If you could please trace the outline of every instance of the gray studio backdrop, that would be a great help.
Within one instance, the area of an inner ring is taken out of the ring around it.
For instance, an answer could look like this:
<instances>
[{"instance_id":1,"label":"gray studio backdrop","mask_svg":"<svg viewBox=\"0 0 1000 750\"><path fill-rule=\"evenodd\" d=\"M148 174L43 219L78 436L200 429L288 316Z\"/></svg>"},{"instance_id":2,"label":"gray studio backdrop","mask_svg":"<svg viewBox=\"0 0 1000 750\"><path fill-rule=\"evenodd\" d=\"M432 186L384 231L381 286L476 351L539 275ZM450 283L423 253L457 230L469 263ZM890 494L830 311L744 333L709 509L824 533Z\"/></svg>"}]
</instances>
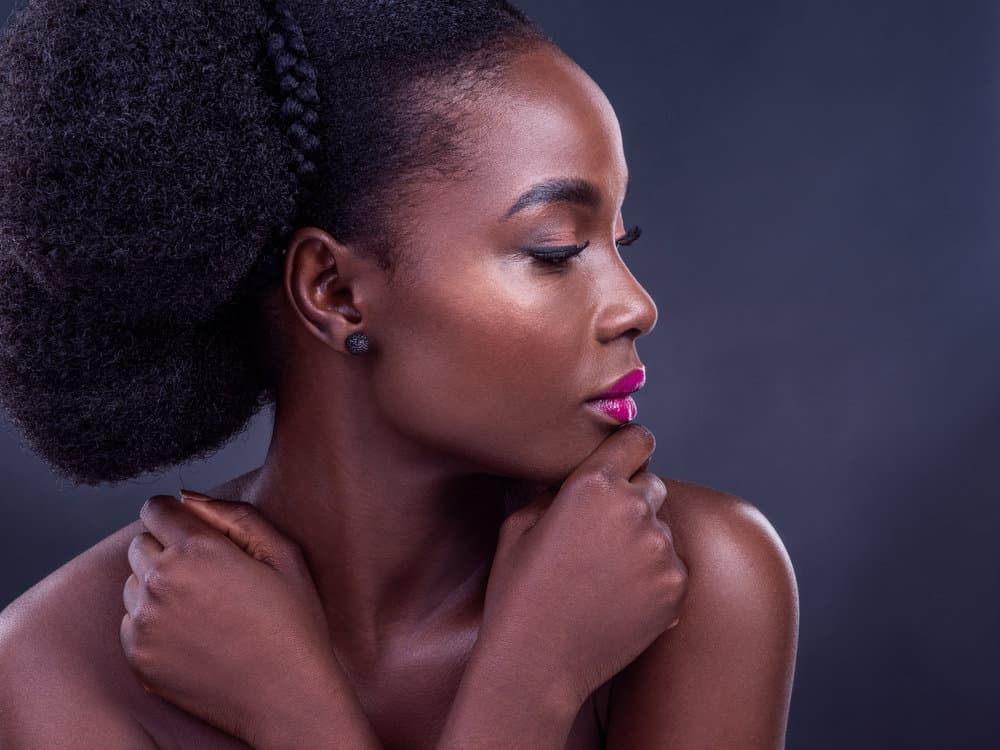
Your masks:
<instances>
[{"instance_id":1,"label":"gray studio backdrop","mask_svg":"<svg viewBox=\"0 0 1000 750\"><path fill-rule=\"evenodd\" d=\"M988 732L996 726L1000 580L996 541L1000 536L1000 263L997 202L1000 134L1000 3L877 1L696 2L525 0L523 4L604 89L619 113L632 180L625 221L642 223L645 237L629 251L631 267L659 304L659 326L638 344L650 378L638 399L641 420L659 436L653 471L735 492L759 506L782 537L797 571L801 605L800 643L788 735L789 749L996 747ZM135 517L146 496L187 486L201 489L260 464L270 428L266 414L212 459L110 489L76 489L53 478L39 460L23 451L7 422L1 423L0 607L74 556Z\"/></svg>"}]
</instances>

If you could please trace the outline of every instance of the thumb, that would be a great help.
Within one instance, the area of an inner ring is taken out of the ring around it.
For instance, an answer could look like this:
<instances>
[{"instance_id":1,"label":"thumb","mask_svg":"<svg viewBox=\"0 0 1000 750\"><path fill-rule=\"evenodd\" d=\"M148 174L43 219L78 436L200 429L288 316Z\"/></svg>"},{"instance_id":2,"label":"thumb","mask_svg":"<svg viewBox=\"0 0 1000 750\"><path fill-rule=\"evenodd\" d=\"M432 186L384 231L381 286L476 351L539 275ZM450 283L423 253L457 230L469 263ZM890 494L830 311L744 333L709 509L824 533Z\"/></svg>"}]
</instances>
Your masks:
<instances>
[{"instance_id":1,"label":"thumb","mask_svg":"<svg viewBox=\"0 0 1000 750\"><path fill-rule=\"evenodd\" d=\"M533 499L505 517L504 525L505 535L518 538L529 531L541 519L552 504L558 492L558 487L549 486L538 492Z\"/></svg>"},{"instance_id":2,"label":"thumb","mask_svg":"<svg viewBox=\"0 0 1000 750\"><path fill-rule=\"evenodd\" d=\"M250 503L216 499L191 490L180 489L181 503L195 515L225 535L238 546L257 560L280 569L293 562L298 562L302 552L297 545L260 514L257 508Z\"/></svg>"}]
</instances>

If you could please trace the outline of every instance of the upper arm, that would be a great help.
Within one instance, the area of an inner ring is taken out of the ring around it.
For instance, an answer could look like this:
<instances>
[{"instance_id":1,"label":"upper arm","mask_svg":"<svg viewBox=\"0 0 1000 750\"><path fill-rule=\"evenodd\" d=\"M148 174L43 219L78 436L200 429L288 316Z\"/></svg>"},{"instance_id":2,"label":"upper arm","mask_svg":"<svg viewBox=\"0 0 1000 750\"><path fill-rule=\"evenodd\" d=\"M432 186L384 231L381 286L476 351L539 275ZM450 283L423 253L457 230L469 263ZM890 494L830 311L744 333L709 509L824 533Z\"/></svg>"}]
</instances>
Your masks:
<instances>
[{"instance_id":1,"label":"upper arm","mask_svg":"<svg viewBox=\"0 0 1000 750\"><path fill-rule=\"evenodd\" d=\"M739 748L743 750L779 750L783 748L794 671L798 632L798 593L793 569L783 544L767 519L749 502L702 487L713 496L680 498L680 504L671 502L670 522L676 548L688 567L688 589L681 606L679 625L665 632L614 679L606 747L612 750L701 750L705 748Z\"/></svg>"},{"instance_id":2,"label":"upper arm","mask_svg":"<svg viewBox=\"0 0 1000 750\"><path fill-rule=\"evenodd\" d=\"M0 750L76 750L80 748L100 748L110 750L158 750L157 745L139 722L135 720L124 706L114 703L109 694L110 687L97 680L86 678L77 665L80 655L60 650L60 640L56 632L46 627L43 617L26 618L33 607L25 607L16 614L13 605L0 614Z\"/></svg>"}]
</instances>

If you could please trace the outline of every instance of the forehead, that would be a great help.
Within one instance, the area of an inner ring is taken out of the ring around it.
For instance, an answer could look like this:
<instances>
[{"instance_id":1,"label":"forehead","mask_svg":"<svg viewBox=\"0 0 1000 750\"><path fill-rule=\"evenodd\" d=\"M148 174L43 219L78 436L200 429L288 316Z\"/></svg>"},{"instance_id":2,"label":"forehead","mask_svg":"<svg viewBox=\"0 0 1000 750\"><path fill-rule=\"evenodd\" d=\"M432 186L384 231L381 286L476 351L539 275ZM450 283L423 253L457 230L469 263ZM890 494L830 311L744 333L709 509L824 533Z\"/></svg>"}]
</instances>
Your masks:
<instances>
[{"instance_id":1,"label":"forehead","mask_svg":"<svg viewBox=\"0 0 1000 750\"><path fill-rule=\"evenodd\" d=\"M403 203L409 248L403 253L409 281L437 272L444 257L453 265L461 261L459 248L470 248L466 254L503 231L505 218L526 191L548 180L574 179L593 184L600 199L600 217L611 217L625 193L628 177L619 124L611 104L599 86L562 51L544 44L513 57L500 77L461 105L462 153L467 159L460 177L421 181Z\"/></svg>"},{"instance_id":2,"label":"forehead","mask_svg":"<svg viewBox=\"0 0 1000 750\"><path fill-rule=\"evenodd\" d=\"M627 173L619 123L610 103L602 90L577 64L559 50L545 44L517 56L489 96L477 98L470 108L468 117L475 171L480 179L479 189L488 201L504 203L493 208L502 213L532 184L548 178L579 177L595 183L608 198L622 194Z\"/></svg>"}]
</instances>

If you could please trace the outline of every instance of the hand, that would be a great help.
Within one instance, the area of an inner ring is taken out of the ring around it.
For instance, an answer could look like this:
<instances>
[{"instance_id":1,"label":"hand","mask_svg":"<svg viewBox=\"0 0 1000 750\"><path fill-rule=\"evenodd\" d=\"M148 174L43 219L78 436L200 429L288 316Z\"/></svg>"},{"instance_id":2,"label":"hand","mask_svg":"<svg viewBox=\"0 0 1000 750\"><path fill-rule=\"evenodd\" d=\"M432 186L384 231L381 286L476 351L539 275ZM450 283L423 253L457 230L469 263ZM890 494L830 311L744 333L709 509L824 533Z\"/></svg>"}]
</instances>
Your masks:
<instances>
[{"instance_id":1,"label":"hand","mask_svg":"<svg viewBox=\"0 0 1000 750\"><path fill-rule=\"evenodd\" d=\"M374 738L329 641L326 617L300 548L265 520L253 505L220 500L191 501L182 489L183 503L168 495L152 496L139 514L149 532L134 537L127 553L133 573L125 583L123 597L126 611L119 633L126 657L147 690L258 748L284 746L318 718L344 717L366 724L355 728L359 737ZM346 727L327 725L328 737Z\"/></svg>"},{"instance_id":2,"label":"hand","mask_svg":"<svg viewBox=\"0 0 1000 750\"><path fill-rule=\"evenodd\" d=\"M674 549L671 531L656 515L668 492L662 480L646 470L656 439L648 429L632 422L611 434L574 470L557 491L545 489L533 502L509 515L502 526L485 597L480 639L502 657L502 662L522 675L537 674L540 681L563 680L580 706L592 692L639 656L659 635L679 622L678 611L686 590L687 568Z\"/></svg>"}]
</instances>

